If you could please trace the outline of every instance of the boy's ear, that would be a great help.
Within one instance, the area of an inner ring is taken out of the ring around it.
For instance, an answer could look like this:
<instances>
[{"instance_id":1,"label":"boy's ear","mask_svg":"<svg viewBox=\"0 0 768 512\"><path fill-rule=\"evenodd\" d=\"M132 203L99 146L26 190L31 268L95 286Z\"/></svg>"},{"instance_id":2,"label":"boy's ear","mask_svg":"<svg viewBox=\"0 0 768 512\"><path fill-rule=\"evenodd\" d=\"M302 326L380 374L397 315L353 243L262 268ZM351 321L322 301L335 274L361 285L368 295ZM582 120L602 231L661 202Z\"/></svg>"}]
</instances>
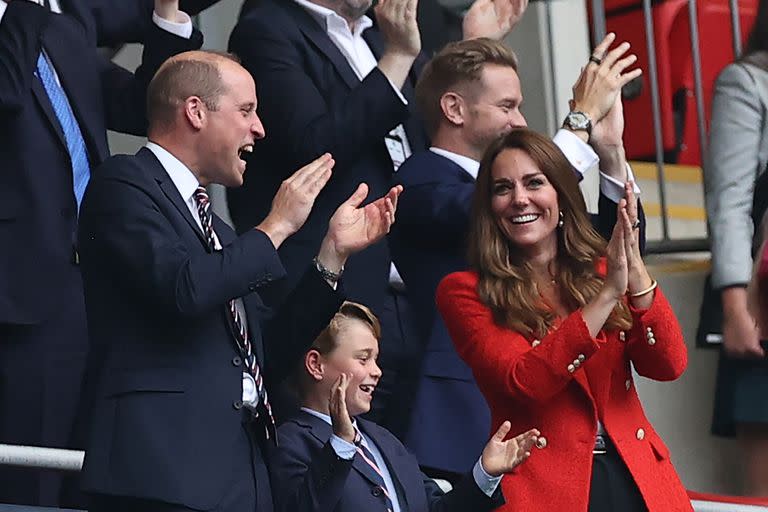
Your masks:
<instances>
[{"instance_id":1,"label":"boy's ear","mask_svg":"<svg viewBox=\"0 0 768 512\"><path fill-rule=\"evenodd\" d=\"M324 367L321 354L315 349L311 349L305 354L304 361L304 367L306 371L314 381L322 381L324 374Z\"/></svg>"}]
</instances>

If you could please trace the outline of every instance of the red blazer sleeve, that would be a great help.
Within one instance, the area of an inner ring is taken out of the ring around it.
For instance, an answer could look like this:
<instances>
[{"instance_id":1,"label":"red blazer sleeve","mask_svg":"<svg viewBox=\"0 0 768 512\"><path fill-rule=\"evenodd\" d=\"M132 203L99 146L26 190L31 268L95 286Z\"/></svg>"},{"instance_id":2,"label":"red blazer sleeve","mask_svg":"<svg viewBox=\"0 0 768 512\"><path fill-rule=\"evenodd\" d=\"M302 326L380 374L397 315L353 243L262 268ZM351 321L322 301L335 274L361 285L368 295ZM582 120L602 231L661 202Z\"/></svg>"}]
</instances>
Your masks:
<instances>
[{"instance_id":1,"label":"red blazer sleeve","mask_svg":"<svg viewBox=\"0 0 768 512\"><path fill-rule=\"evenodd\" d=\"M518 399L536 402L548 400L565 389L574 376L574 361L579 360L583 362L596 353L606 341L601 333L597 339L590 336L580 310L571 314L537 344L532 343L519 333L496 324L493 319L491 310L481 302L476 291L477 277L475 273L460 272L451 274L442 280L437 290L437 305L459 354L472 369L475 377L481 387L489 387L508 393Z\"/></svg>"},{"instance_id":2,"label":"red blazer sleeve","mask_svg":"<svg viewBox=\"0 0 768 512\"><path fill-rule=\"evenodd\" d=\"M633 320L633 326L628 341L628 347L629 355L638 374L651 379L663 381L673 380L681 376L687 365L687 350L680 325L669 303L660 288L656 288L651 306L646 310L640 310L630 307Z\"/></svg>"}]
</instances>

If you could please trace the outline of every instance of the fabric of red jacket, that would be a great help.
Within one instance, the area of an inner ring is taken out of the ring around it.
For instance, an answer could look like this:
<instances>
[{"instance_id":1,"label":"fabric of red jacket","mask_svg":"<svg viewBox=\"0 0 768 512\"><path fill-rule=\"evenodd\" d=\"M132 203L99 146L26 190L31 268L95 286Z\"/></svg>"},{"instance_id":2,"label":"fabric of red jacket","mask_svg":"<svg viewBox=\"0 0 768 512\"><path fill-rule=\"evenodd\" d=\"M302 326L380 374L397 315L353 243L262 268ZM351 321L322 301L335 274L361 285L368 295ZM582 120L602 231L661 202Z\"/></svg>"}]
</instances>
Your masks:
<instances>
[{"instance_id":1,"label":"fabric of red jacket","mask_svg":"<svg viewBox=\"0 0 768 512\"><path fill-rule=\"evenodd\" d=\"M572 313L540 340L532 340L494 322L491 311L478 297L476 272L457 272L445 277L437 289L437 303L459 354L470 366L492 412L492 433L507 419L512 423L511 433L515 434L536 427L546 441L546 446L533 449L531 457L501 481L507 504L498 510L513 512L586 512L588 508L594 442L599 418L635 480L650 512L692 511L690 500L670 461L669 451L645 416L634 385L631 366L643 377L664 381L677 379L687 366L687 351L678 321L660 289L656 289L651 307L646 310L632 310L633 328L622 335L619 331L601 331L596 338L590 336L580 309ZM585 360L573 371L568 371L581 354Z\"/></svg>"}]
</instances>

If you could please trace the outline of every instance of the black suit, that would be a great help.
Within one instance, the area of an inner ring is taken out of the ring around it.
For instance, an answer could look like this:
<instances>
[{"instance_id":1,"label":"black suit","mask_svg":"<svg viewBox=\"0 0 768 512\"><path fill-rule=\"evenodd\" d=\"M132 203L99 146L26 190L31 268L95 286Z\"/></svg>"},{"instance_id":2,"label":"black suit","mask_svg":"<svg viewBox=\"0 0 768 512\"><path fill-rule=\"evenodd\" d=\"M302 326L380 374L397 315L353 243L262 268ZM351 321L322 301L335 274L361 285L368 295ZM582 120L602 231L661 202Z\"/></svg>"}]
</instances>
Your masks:
<instances>
[{"instance_id":1,"label":"black suit","mask_svg":"<svg viewBox=\"0 0 768 512\"><path fill-rule=\"evenodd\" d=\"M0 178L0 237L6 241L0 255L0 442L64 447L67 441L79 391L87 346L86 326L80 274L74 250L77 218L70 159L60 124L35 69L42 47L50 58L82 131L91 170L108 156L106 128L137 134L145 130L144 106L146 87L154 71L167 56L202 45L199 32L189 41L155 28L149 34L142 67L133 75L97 55L95 23L82 0L61 0L63 15L54 14L30 1L11 1L0 24ZM55 504L57 492L54 476L1 471L0 502Z\"/></svg>"},{"instance_id":2,"label":"black suit","mask_svg":"<svg viewBox=\"0 0 768 512\"><path fill-rule=\"evenodd\" d=\"M332 427L325 421L304 411L300 411L278 428L280 443L270 462L276 500L279 512L382 512L386 510L380 487L371 467L357 454L349 461L337 456L330 442ZM505 504L500 485L490 498L480 490L469 474L447 495L435 483L421 472L414 456L407 451L400 441L385 429L371 422L358 418L357 424L362 433L374 442L386 463L397 492L397 498L403 512L452 512L467 511L478 512L489 511Z\"/></svg>"},{"instance_id":3,"label":"black suit","mask_svg":"<svg viewBox=\"0 0 768 512\"><path fill-rule=\"evenodd\" d=\"M80 240L89 325L94 351L95 396L83 475L84 489L93 493L161 501L205 511L227 500L229 491L254 475L259 512L272 509L269 484L258 440L263 439L263 423L246 424L252 434L244 435L241 395L242 361L234 343L226 308L227 300L243 296L254 352L270 385L288 372L341 305L341 299L313 268L307 271L272 323L279 329L265 347L261 322L270 316L256 291L284 274L278 255L265 233L254 229L238 237L215 215L214 228L224 249L210 253L201 231L164 168L147 148L132 156L113 157L104 164L87 191L81 214ZM241 457L252 450L252 461Z\"/></svg>"}]
</instances>

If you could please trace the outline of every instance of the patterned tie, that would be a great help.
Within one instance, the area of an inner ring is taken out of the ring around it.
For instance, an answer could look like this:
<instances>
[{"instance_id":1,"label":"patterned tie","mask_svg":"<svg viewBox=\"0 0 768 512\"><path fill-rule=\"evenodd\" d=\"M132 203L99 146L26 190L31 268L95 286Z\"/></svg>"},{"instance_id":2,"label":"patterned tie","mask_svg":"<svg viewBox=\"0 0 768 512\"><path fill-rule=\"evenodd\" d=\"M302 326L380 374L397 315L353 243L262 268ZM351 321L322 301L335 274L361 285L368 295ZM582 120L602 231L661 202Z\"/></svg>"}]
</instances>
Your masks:
<instances>
[{"instance_id":1,"label":"patterned tie","mask_svg":"<svg viewBox=\"0 0 768 512\"><path fill-rule=\"evenodd\" d=\"M78 211L86 188L90 178L90 169L85 142L81 131L70 104L62 88L56 79L53 70L42 51L38 56L37 67L37 73L48 96L63 132L72 165L73 179L73 189L76 200Z\"/></svg>"},{"instance_id":2,"label":"patterned tie","mask_svg":"<svg viewBox=\"0 0 768 512\"><path fill-rule=\"evenodd\" d=\"M383 495L385 499L385 504L387 508L387 512L393 512L393 507L392 500L384 481L383 475L379 467L376 463L373 454L361 443L356 449L357 453L361 456L364 462L369 465L377 477L376 482L383 492ZM362 435L358 429L358 433L362 438Z\"/></svg>"},{"instance_id":3,"label":"patterned tie","mask_svg":"<svg viewBox=\"0 0 768 512\"><path fill-rule=\"evenodd\" d=\"M233 328L234 337L238 349L249 372L255 380L257 396L257 405L254 413L257 418L261 416L265 429L265 437L277 444L276 427L274 418L260 367L253 352L246 323L242 318L236 306L235 300L229 300L228 309ZM205 187L198 187L194 195L197 206L197 210L208 246L212 251L216 249L209 198Z\"/></svg>"}]
</instances>

